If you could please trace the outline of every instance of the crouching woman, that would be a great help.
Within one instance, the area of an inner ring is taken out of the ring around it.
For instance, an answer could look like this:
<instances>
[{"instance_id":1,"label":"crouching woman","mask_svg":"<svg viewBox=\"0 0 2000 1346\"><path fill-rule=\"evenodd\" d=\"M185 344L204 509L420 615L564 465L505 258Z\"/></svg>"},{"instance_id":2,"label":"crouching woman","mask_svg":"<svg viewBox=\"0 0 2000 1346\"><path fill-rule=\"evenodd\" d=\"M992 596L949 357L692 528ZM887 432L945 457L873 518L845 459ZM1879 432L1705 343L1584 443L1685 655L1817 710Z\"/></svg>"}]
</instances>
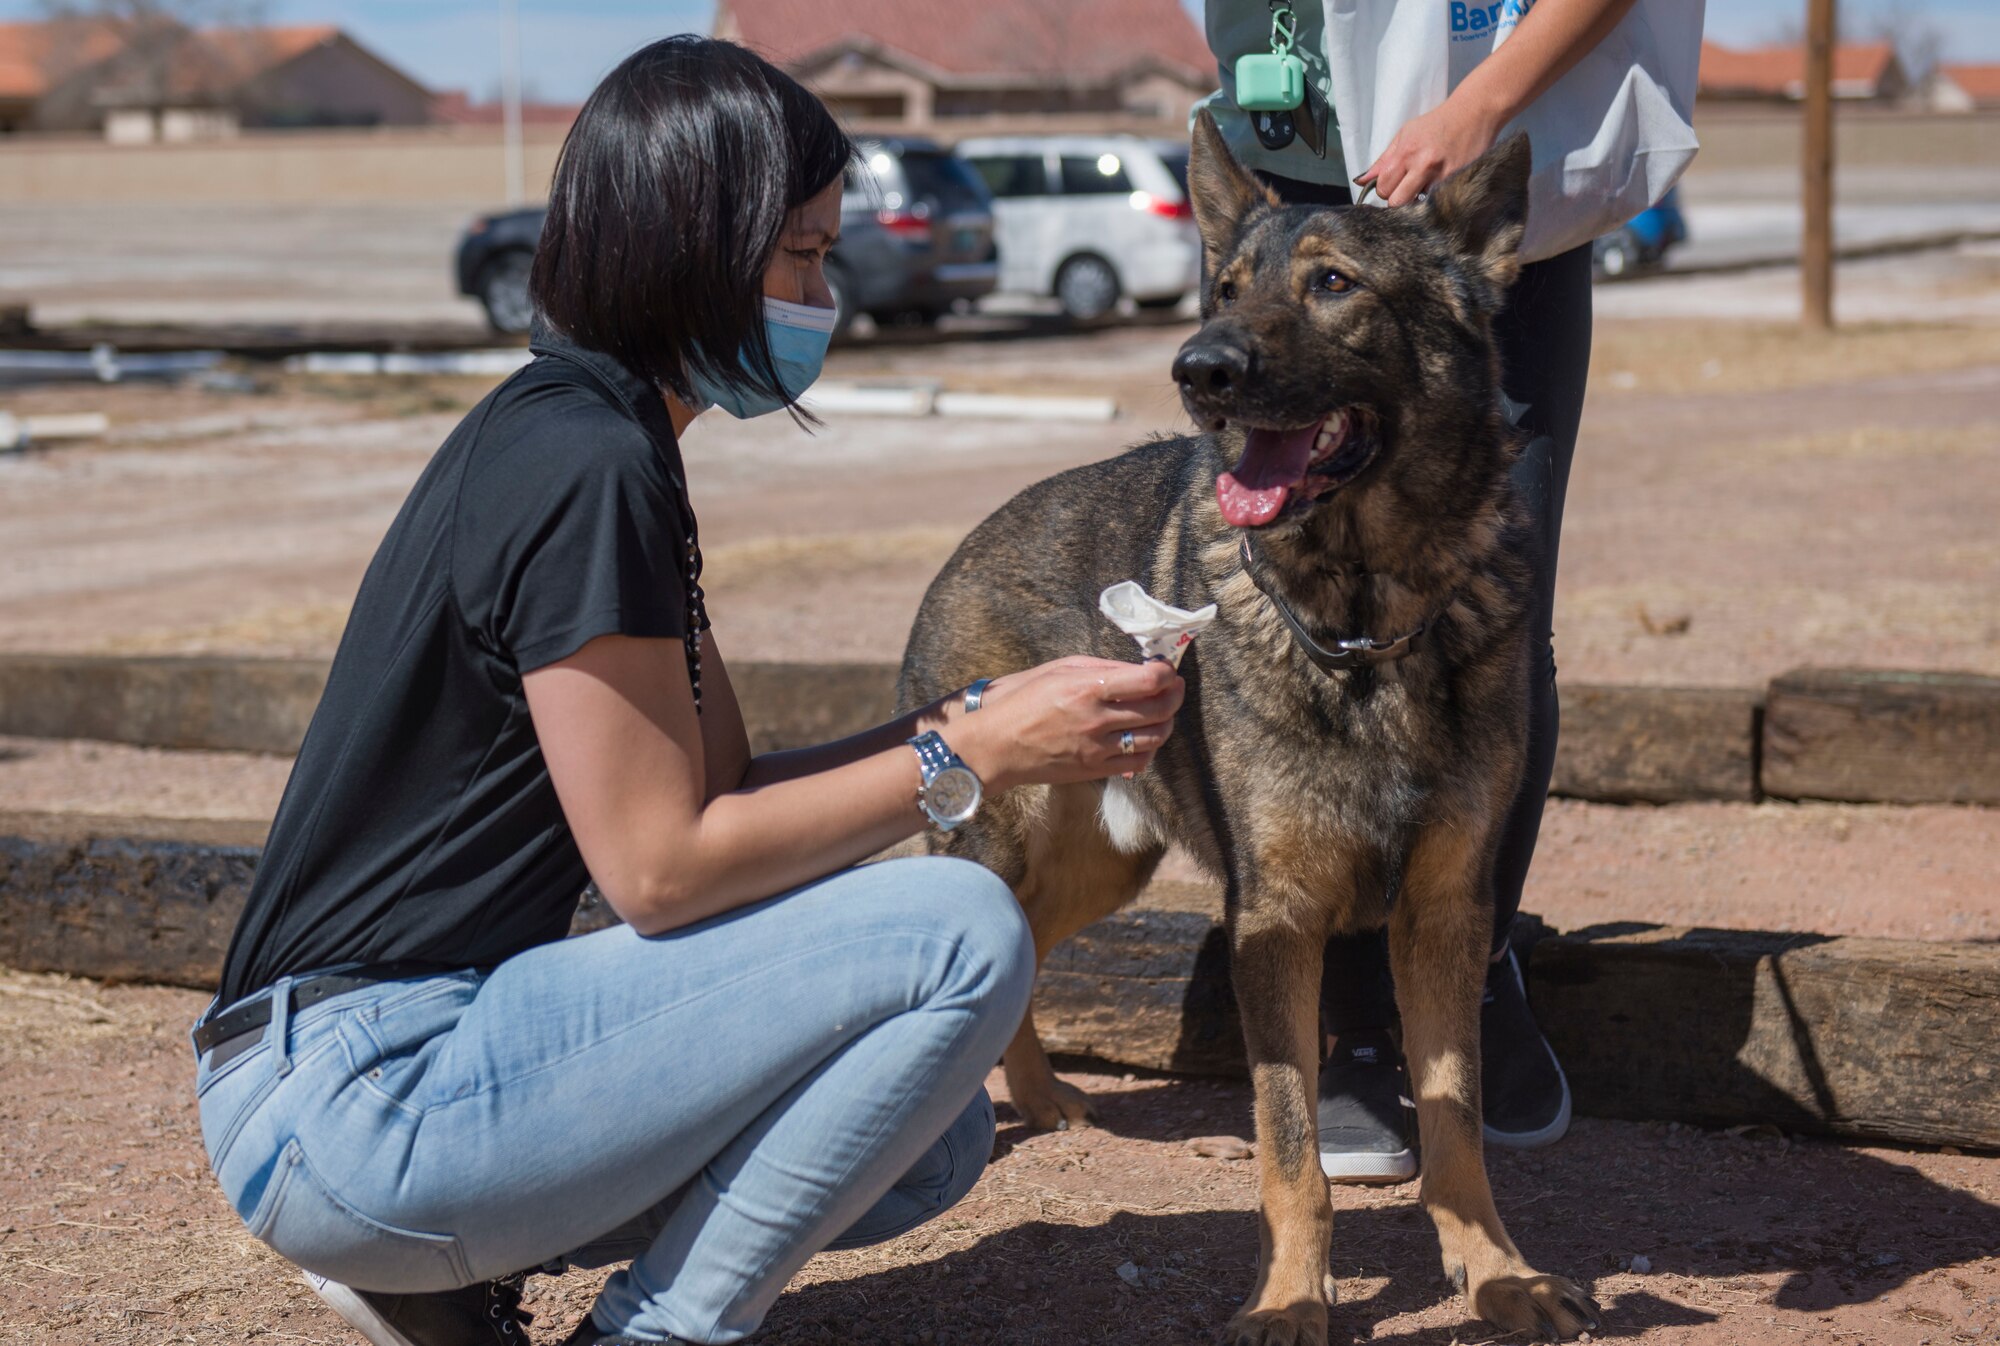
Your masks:
<instances>
[{"instance_id":1,"label":"crouching woman","mask_svg":"<svg viewBox=\"0 0 2000 1346\"><path fill-rule=\"evenodd\" d=\"M203 1136L221 1189L254 1234L300 1266L328 1304L376 1346L479 1346L522 1341L521 1276L531 1270L621 1264L569 1342L733 1342L754 1331L788 1280L818 1250L892 1238L959 1200L989 1158L993 1122L981 1083L1019 1023L1032 984L1034 953L1013 895L986 870L943 858L855 864L918 831L964 818L984 791L1141 769L1166 737L1182 688L1167 667L1077 659L1010 674L835 745L754 758L699 586L700 552L677 439L707 406L742 417L791 408L818 371L833 317L823 264L837 236L849 142L819 102L763 60L723 42L676 37L642 49L610 74L584 107L562 152L532 281L540 322L532 362L473 409L427 464L367 569L227 958L219 997L193 1030ZM592 880L624 925L566 940L579 895Z\"/></svg>"}]
</instances>

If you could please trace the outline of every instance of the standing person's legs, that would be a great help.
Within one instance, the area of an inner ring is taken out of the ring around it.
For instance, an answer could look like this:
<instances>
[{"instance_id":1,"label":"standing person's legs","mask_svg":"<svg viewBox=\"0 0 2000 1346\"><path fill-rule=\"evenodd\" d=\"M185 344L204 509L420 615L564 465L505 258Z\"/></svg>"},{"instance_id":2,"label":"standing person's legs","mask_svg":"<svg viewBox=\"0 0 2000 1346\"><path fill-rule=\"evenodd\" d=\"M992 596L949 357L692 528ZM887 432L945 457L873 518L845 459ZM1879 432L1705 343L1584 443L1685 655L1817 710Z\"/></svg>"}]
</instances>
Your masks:
<instances>
[{"instance_id":1,"label":"standing person's legs","mask_svg":"<svg viewBox=\"0 0 2000 1346\"><path fill-rule=\"evenodd\" d=\"M1507 818L1496 863L1492 962L1482 1010L1482 1098L1487 1142L1526 1148L1551 1143L1566 1132L1571 1112L1567 1082L1527 1006L1524 981L1508 942L1534 852L1559 738L1559 711L1552 641L1556 571L1564 500L1585 396L1592 328L1590 248L1586 245L1524 268L1494 329L1502 354L1504 391L1519 410L1518 427L1528 439L1513 476L1530 515L1538 546L1530 616L1531 672L1528 750L1522 785ZM1407 1145L1413 1134L1399 1060L1388 1029L1396 1021L1384 933L1330 940L1324 964L1323 1015L1332 1044L1321 1082L1321 1150L1328 1175L1364 1181L1411 1177L1417 1164Z\"/></svg>"},{"instance_id":2,"label":"standing person's legs","mask_svg":"<svg viewBox=\"0 0 2000 1346\"><path fill-rule=\"evenodd\" d=\"M1487 1142L1525 1148L1552 1143L1568 1130L1571 1097L1559 1065L1529 1010L1522 973L1509 941L1537 841L1559 739L1559 711L1553 643L1555 584L1564 501L1585 396L1592 334L1591 249L1586 245L1524 268L1497 323L1507 396L1521 408L1518 424L1529 440L1513 475L1537 533L1539 547L1530 620L1531 674L1528 750L1521 789L1508 815L1496 860L1493 956L1482 1011L1482 1097Z\"/></svg>"},{"instance_id":3,"label":"standing person's legs","mask_svg":"<svg viewBox=\"0 0 2000 1346\"><path fill-rule=\"evenodd\" d=\"M1515 484L1526 503L1540 546L1530 620L1532 672L1528 757L1523 786L1508 819L1496 865L1495 958L1504 950L1532 859L1560 735L1553 639L1555 584L1564 501L1585 396L1592 330L1590 249L1587 245L1525 268L1495 329L1502 349L1505 392L1522 409L1519 425L1529 442L1514 472Z\"/></svg>"},{"instance_id":4,"label":"standing person's legs","mask_svg":"<svg viewBox=\"0 0 2000 1346\"><path fill-rule=\"evenodd\" d=\"M607 1285L593 1315L598 1327L648 1339L731 1342L752 1331L798 1266L847 1230L857 1241L890 1236L960 1196L987 1157L992 1115L974 1096L1020 1020L1033 979L1033 953L1013 895L988 872L955 860L910 860L847 871L788 895L650 940L623 928L531 949L492 972L376 1000L362 992L300 1014L289 1062L247 1055L236 1073L202 1081L204 1129L221 1183L257 1235L305 1266L372 1291L436 1291L585 1253L621 1231L647 1230L651 1241Z\"/></svg>"}]
</instances>

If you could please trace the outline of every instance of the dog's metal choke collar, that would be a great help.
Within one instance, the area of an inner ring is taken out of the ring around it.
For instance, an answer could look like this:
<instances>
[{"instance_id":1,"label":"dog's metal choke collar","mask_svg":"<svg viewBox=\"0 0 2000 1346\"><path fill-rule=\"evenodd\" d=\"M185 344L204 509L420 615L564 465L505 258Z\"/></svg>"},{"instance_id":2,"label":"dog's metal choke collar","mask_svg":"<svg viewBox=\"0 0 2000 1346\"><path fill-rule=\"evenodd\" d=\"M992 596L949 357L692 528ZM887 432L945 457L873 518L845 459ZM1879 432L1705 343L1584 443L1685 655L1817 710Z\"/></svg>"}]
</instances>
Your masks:
<instances>
[{"instance_id":1,"label":"dog's metal choke collar","mask_svg":"<svg viewBox=\"0 0 2000 1346\"><path fill-rule=\"evenodd\" d=\"M1264 584L1258 573L1250 535L1242 536L1241 555L1245 572L1257 588L1271 603L1300 648L1313 663L1325 673L1352 671L1398 661L1412 653L1430 623L1421 623L1413 630L1393 640L1383 641L1362 637L1338 640L1332 650L1315 640L1280 597Z\"/></svg>"}]
</instances>

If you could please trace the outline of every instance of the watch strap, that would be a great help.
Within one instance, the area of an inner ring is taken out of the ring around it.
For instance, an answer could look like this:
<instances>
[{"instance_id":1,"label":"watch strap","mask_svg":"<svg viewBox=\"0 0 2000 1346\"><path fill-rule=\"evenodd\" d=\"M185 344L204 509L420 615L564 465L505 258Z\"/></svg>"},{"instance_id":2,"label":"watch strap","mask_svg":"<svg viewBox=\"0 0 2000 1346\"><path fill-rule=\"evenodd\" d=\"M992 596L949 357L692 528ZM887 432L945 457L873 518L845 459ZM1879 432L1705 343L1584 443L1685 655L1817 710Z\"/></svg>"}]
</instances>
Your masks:
<instances>
[{"instance_id":1,"label":"watch strap","mask_svg":"<svg viewBox=\"0 0 2000 1346\"><path fill-rule=\"evenodd\" d=\"M915 803L927 820L948 830L957 823L945 819L933 810L929 796L931 784L941 772L955 767L971 775L971 771L936 731L927 731L906 740L916 753L920 776Z\"/></svg>"},{"instance_id":2,"label":"watch strap","mask_svg":"<svg viewBox=\"0 0 2000 1346\"><path fill-rule=\"evenodd\" d=\"M955 755L937 731L927 731L908 740L917 755L922 782L926 785L940 772L957 760Z\"/></svg>"}]
</instances>

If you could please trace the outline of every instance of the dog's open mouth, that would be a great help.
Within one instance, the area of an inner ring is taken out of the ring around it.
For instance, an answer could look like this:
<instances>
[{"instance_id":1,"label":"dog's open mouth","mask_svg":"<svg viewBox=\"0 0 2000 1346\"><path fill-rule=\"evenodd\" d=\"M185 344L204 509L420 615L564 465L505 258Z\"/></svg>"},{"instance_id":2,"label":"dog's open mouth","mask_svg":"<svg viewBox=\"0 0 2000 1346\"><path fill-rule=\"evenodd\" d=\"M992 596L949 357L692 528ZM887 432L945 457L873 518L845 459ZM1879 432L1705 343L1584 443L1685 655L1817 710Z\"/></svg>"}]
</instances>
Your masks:
<instances>
[{"instance_id":1,"label":"dog's open mouth","mask_svg":"<svg viewBox=\"0 0 2000 1346\"><path fill-rule=\"evenodd\" d=\"M1260 527L1274 521L1289 505L1299 507L1339 489L1360 474L1375 457L1380 441L1368 428L1366 415L1355 408L1340 408L1306 427L1282 430L1255 428L1247 430L1244 450L1235 467L1218 475L1216 490L1224 520L1236 527Z\"/></svg>"}]
</instances>

